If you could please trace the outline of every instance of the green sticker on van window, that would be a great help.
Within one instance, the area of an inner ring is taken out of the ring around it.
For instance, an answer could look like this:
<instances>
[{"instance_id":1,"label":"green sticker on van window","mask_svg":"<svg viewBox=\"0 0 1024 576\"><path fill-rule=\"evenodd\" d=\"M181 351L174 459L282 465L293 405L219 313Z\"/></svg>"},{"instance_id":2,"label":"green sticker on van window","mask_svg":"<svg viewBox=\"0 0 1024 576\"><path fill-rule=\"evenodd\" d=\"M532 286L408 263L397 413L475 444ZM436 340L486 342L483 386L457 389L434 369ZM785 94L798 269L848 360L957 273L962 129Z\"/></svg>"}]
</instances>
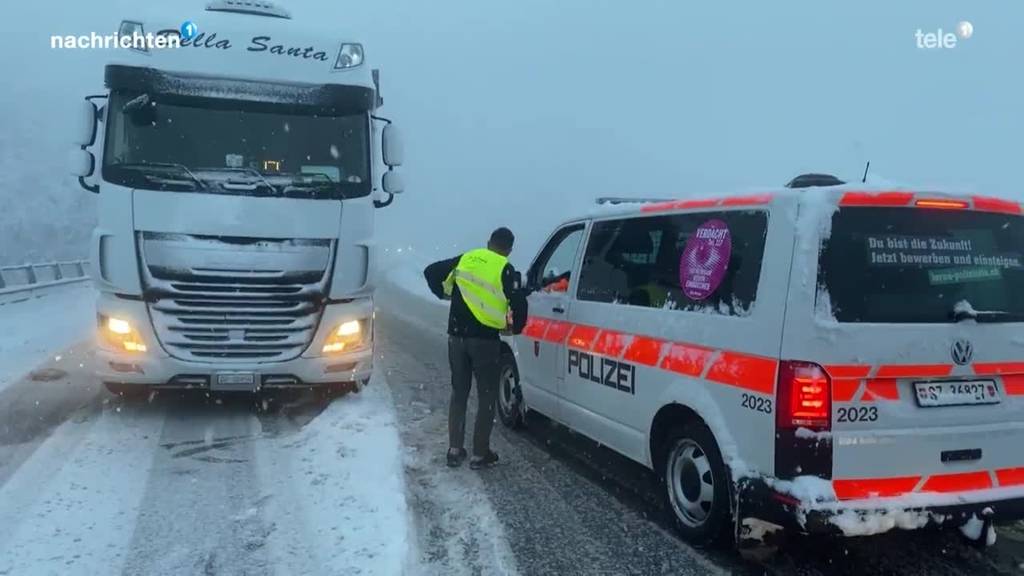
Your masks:
<instances>
[{"instance_id":1,"label":"green sticker on van window","mask_svg":"<svg viewBox=\"0 0 1024 576\"><path fill-rule=\"evenodd\" d=\"M932 285L941 285L998 280L1002 278L1001 270L997 267L963 267L959 268L949 268L928 270L929 282Z\"/></svg>"}]
</instances>

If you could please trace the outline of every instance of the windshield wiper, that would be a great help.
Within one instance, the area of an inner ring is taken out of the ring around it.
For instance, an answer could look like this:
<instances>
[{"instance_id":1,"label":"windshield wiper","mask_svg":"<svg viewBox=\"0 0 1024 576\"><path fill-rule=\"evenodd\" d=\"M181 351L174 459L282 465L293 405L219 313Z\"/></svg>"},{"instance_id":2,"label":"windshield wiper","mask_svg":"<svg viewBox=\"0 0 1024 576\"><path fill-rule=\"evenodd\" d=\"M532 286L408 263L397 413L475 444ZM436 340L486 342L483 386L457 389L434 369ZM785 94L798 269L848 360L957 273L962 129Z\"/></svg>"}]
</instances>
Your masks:
<instances>
[{"instance_id":1,"label":"windshield wiper","mask_svg":"<svg viewBox=\"0 0 1024 576\"><path fill-rule=\"evenodd\" d=\"M188 180L162 177L151 173L144 175L148 181L167 184L190 184L194 186L194 189L200 189L204 187L202 181L192 172L185 166L181 164L171 163L141 162L143 163L119 163L111 165L112 168L119 168L142 171L147 171L151 169L165 170L169 169L177 171L178 175L186 176Z\"/></svg>"},{"instance_id":2,"label":"windshield wiper","mask_svg":"<svg viewBox=\"0 0 1024 576\"><path fill-rule=\"evenodd\" d=\"M284 188L284 195L295 194L303 194L325 189L334 192L336 188L335 183L330 177L325 174L318 172L311 173L282 173L279 175L289 177L293 180Z\"/></svg>"},{"instance_id":3,"label":"windshield wiper","mask_svg":"<svg viewBox=\"0 0 1024 576\"><path fill-rule=\"evenodd\" d=\"M217 183L223 188L227 190L240 191L254 191L261 187L265 187L269 189L271 193L276 193L277 189L266 177L257 170L253 168L207 167L201 167L195 170L201 173L223 174L227 176L222 180L218 178Z\"/></svg>"}]
</instances>

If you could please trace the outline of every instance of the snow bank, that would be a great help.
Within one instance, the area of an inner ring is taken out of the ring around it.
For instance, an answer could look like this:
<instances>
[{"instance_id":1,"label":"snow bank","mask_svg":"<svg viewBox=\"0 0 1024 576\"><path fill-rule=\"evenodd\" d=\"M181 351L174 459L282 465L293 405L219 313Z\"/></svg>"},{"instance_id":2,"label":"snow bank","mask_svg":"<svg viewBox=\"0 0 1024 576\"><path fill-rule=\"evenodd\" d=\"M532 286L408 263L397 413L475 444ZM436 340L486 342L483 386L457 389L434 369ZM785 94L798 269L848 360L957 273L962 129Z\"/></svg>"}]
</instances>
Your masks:
<instances>
[{"instance_id":1,"label":"snow bank","mask_svg":"<svg viewBox=\"0 0 1024 576\"><path fill-rule=\"evenodd\" d=\"M0 390L50 358L56 360L58 367L62 359L55 355L74 344L88 340L95 324L95 292L87 282L48 289L41 297L0 306L0 326L4 327L0 333Z\"/></svg>"}]
</instances>

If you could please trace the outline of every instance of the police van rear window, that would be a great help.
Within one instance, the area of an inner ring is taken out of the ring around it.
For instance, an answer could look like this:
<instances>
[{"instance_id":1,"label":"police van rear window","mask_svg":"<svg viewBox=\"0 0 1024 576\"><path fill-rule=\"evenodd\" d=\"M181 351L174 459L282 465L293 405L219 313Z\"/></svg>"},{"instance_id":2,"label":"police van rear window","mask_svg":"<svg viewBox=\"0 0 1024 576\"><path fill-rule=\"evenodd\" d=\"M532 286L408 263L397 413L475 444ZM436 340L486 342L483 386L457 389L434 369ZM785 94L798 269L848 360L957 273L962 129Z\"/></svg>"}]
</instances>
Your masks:
<instances>
[{"instance_id":1,"label":"police van rear window","mask_svg":"<svg viewBox=\"0 0 1024 576\"><path fill-rule=\"evenodd\" d=\"M840 209L833 215L830 238L823 242L819 258L817 311L830 310L835 321L851 323L948 323L966 320L982 322L1024 322L1024 219L1015 215L972 211L906 208L852 207Z\"/></svg>"},{"instance_id":2,"label":"police van rear window","mask_svg":"<svg viewBox=\"0 0 1024 576\"><path fill-rule=\"evenodd\" d=\"M726 211L638 217L619 220L599 221L593 224L584 257L577 296L579 300L747 317L750 313L756 297L764 250L768 216L764 210Z\"/></svg>"}]
</instances>

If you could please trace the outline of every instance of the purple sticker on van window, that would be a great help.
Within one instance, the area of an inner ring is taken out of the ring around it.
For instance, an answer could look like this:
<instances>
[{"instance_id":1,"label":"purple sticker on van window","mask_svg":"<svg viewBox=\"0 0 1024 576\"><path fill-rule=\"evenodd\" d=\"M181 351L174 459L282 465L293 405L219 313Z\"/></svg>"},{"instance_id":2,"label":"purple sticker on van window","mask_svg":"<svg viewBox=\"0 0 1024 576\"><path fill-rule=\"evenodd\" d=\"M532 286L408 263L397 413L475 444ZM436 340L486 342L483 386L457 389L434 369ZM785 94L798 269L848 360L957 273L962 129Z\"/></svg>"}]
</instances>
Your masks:
<instances>
[{"instance_id":1,"label":"purple sticker on van window","mask_svg":"<svg viewBox=\"0 0 1024 576\"><path fill-rule=\"evenodd\" d=\"M681 256L680 265L680 284L685 295L692 300L704 300L716 290L724 278L731 255L731 235L726 223L718 219L712 219L700 225L687 241Z\"/></svg>"}]
</instances>

